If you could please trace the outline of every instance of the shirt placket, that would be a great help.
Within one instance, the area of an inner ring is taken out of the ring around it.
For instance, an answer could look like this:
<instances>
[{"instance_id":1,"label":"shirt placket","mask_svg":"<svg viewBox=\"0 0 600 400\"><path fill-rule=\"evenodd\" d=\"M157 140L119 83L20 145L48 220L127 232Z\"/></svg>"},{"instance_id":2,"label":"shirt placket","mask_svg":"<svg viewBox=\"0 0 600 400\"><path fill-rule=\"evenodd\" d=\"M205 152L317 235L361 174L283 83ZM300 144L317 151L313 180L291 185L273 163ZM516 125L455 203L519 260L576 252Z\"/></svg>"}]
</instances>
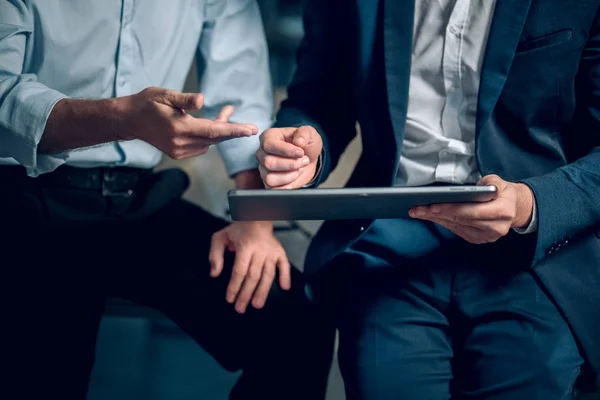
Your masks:
<instances>
[{"instance_id":1,"label":"shirt placket","mask_svg":"<svg viewBox=\"0 0 600 400\"><path fill-rule=\"evenodd\" d=\"M455 182L458 178L455 173L456 169L457 156L452 150L452 144L461 136L461 129L459 123L458 113L460 106L462 87L462 63L464 36L467 25L470 0L456 0L445 33L443 56L443 75L446 94L446 103L442 115L442 133L446 140L438 155L438 164L435 171L436 181L444 181Z\"/></svg>"},{"instance_id":2,"label":"shirt placket","mask_svg":"<svg viewBox=\"0 0 600 400\"><path fill-rule=\"evenodd\" d=\"M134 11L135 0L122 0L121 25L118 51L116 61L116 67L115 80L114 84L116 97L126 96L132 94L131 85L135 65L134 38L131 25ZM126 154L121 145L117 141L113 144L121 156L121 160L115 164L122 164L126 162Z\"/></svg>"}]
</instances>

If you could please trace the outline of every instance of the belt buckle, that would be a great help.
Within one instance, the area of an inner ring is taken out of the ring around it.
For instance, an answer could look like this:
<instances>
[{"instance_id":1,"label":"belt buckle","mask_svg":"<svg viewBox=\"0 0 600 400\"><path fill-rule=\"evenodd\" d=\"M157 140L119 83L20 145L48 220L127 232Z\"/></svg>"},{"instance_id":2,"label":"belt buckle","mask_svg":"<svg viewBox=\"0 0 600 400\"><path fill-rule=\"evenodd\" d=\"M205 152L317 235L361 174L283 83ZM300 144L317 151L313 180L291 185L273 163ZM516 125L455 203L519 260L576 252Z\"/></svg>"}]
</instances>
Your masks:
<instances>
[{"instance_id":1,"label":"belt buckle","mask_svg":"<svg viewBox=\"0 0 600 400\"><path fill-rule=\"evenodd\" d=\"M117 197L128 198L134 195L134 190L130 189L123 191L113 191L110 187L110 183L114 182L115 178L113 172L109 169L105 169L102 174L102 195L106 197Z\"/></svg>"}]
</instances>

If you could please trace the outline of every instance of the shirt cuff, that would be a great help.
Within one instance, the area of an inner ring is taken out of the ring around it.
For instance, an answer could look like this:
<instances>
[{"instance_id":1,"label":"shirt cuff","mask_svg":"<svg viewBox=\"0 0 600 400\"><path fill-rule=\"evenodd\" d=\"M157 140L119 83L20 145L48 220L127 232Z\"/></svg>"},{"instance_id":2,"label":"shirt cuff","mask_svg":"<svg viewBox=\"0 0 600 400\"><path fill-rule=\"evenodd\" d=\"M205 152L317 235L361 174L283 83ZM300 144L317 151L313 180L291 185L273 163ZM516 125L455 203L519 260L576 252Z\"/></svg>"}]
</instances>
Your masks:
<instances>
[{"instance_id":1,"label":"shirt cuff","mask_svg":"<svg viewBox=\"0 0 600 400\"><path fill-rule=\"evenodd\" d=\"M320 175L322 171L323 162L322 161L322 154L321 152L317 161L317 165L315 174L311 181L302 187L305 188L310 188L314 187L319 178Z\"/></svg>"},{"instance_id":2,"label":"shirt cuff","mask_svg":"<svg viewBox=\"0 0 600 400\"><path fill-rule=\"evenodd\" d=\"M538 226L538 221L537 208L535 198L533 202L532 218L530 224L525 228L513 228L513 230L519 234L528 234L532 233L537 232Z\"/></svg>"},{"instance_id":3,"label":"shirt cuff","mask_svg":"<svg viewBox=\"0 0 600 400\"><path fill-rule=\"evenodd\" d=\"M39 154L37 148L45 129L47 120L57 102L68 97L36 82L25 82L9 94L0 108L0 157L12 158L25 167L28 175L34 177L54 170L68 160L68 153L54 154Z\"/></svg>"},{"instance_id":4,"label":"shirt cuff","mask_svg":"<svg viewBox=\"0 0 600 400\"><path fill-rule=\"evenodd\" d=\"M219 143L217 146L223 160L228 176L233 177L238 173L244 171L258 168L258 162L256 158L256 152L259 148L260 142L259 135L250 137L233 139Z\"/></svg>"},{"instance_id":5,"label":"shirt cuff","mask_svg":"<svg viewBox=\"0 0 600 400\"><path fill-rule=\"evenodd\" d=\"M260 137L263 132L271 127L272 121L265 117L267 115L247 112L238 112L231 117L231 123L252 123L258 127L258 134L253 136L233 139L224 141L216 145L218 149L225 166L228 176L233 177L239 172L256 169L260 166L256 157L256 152L260 146ZM214 119L218 116L211 114L203 115L203 118Z\"/></svg>"}]
</instances>

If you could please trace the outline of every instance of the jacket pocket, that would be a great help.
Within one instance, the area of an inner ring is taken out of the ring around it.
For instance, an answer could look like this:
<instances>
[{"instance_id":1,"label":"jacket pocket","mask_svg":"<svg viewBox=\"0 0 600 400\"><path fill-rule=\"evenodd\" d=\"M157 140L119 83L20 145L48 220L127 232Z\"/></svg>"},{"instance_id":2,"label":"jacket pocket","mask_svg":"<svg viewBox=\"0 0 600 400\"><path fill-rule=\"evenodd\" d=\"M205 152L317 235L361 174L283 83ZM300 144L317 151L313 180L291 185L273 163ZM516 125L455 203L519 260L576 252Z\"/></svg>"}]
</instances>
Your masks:
<instances>
[{"instance_id":1,"label":"jacket pocket","mask_svg":"<svg viewBox=\"0 0 600 400\"><path fill-rule=\"evenodd\" d=\"M519 54L550 47L557 45L564 42L570 41L573 37L573 29L566 29L540 37L529 40L519 44L517 48L517 54Z\"/></svg>"}]
</instances>

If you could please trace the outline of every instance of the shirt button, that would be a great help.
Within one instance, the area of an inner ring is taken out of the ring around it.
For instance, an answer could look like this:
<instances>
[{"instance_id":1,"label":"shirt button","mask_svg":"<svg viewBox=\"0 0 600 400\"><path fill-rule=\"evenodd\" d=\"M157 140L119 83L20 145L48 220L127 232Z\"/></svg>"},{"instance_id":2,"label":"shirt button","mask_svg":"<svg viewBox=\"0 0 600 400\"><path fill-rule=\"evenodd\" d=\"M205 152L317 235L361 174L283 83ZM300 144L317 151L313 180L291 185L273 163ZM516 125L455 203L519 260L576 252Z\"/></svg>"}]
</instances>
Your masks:
<instances>
[{"instance_id":1,"label":"shirt button","mask_svg":"<svg viewBox=\"0 0 600 400\"><path fill-rule=\"evenodd\" d=\"M454 35L458 36L460 34L460 30L458 26L454 25L451 25L449 28L449 32Z\"/></svg>"},{"instance_id":2,"label":"shirt button","mask_svg":"<svg viewBox=\"0 0 600 400\"><path fill-rule=\"evenodd\" d=\"M360 229L361 233L362 232L366 229L365 228L361 226Z\"/></svg>"}]
</instances>

